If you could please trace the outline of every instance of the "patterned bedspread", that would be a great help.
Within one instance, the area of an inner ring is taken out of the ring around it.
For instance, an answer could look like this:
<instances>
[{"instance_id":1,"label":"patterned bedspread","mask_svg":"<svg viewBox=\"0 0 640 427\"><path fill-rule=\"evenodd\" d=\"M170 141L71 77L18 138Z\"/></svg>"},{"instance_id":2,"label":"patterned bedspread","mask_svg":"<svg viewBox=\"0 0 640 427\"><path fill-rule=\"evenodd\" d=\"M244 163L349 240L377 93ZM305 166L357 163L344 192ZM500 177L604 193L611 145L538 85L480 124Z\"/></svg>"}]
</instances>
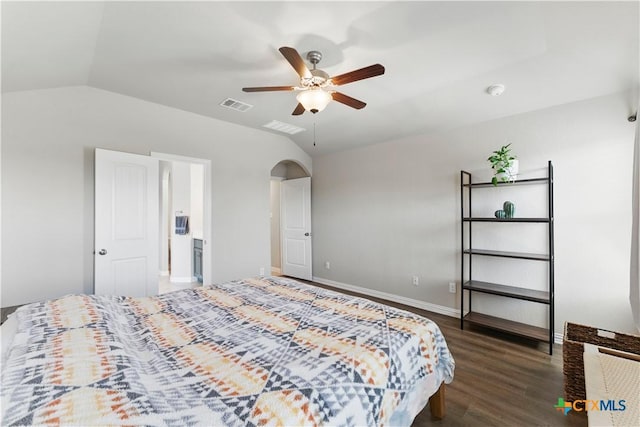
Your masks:
<instances>
[{"instance_id":1,"label":"patterned bedspread","mask_svg":"<svg viewBox=\"0 0 640 427\"><path fill-rule=\"evenodd\" d=\"M19 327L2 372L2 425L62 424L69 425L190 425L220 426L305 425L369 425L410 424L429 396L415 394L433 393L442 381L451 382L455 365L438 326L425 318L381 304L284 279L259 278L173 292L155 297L139 298L76 295L23 307L16 312Z\"/></svg>"}]
</instances>

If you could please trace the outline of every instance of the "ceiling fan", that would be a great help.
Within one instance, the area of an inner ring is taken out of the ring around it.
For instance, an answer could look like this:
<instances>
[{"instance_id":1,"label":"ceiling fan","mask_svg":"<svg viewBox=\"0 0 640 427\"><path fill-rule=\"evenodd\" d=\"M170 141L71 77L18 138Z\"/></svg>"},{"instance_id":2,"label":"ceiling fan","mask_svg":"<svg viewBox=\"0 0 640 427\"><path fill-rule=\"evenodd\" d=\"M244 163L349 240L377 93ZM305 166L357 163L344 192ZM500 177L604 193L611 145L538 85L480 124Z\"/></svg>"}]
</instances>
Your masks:
<instances>
[{"instance_id":1,"label":"ceiling fan","mask_svg":"<svg viewBox=\"0 0 640 427\"><path fill-rule=\"evenodd\" d=\"M309 62L313 65L313 69L309 69L300 55L293 47L280 47L280 52L300 76L300 86L292 86L248 87L241 89L245 92L284 91L301 91L297 96L298 104L291 115L301 115L306 110L315 113L322 111L331 100L336 101L356 109L361 109L365 107L366 103L333 90L325 90L330 87L338 86L384 74L385 69L381 64L376 64L363 68L332 77L322 70L315 68L322 58L321 51L309 51L306 56Z\"/></svg>"}]
</instances>

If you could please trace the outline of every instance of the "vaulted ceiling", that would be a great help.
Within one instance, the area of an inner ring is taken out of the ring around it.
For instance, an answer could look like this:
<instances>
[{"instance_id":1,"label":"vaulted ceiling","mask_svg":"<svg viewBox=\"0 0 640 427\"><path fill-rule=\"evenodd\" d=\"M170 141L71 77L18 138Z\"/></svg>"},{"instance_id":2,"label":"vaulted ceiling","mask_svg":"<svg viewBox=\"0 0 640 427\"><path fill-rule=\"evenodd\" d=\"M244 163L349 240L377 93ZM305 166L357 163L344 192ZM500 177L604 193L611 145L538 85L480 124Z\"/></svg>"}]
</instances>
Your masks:
<instances>
[{"instance_id":1,"label":"vaulted ceiling","mask_svg":"<svg viewBox=\"0 0 640 427\"><path fill-rule=\"evenodd\" d=\"M150 2L2 2L2 92L86 85L258 129L273 119L307 129L289 137L312 156L414 135L434 132L631 89L637 94L639 83L639 2L432 2ZM292 46L304 56L309 50L319 50L324 55L319 67L333 76L379 62L386 67L385 75L342 86L339 91L368 103L362 111L334 102L319 114L290 115L297 103L294 92L244 93L242 86L298 85L297 74L278 52L279 46ZM232 111L218 105L228 97L254 106L245 112ZM486 88L494 82L506 85L506 92L497 98L486 94ZM629 99L630 112L639 99Z\"/></svg>"}]
</instances>

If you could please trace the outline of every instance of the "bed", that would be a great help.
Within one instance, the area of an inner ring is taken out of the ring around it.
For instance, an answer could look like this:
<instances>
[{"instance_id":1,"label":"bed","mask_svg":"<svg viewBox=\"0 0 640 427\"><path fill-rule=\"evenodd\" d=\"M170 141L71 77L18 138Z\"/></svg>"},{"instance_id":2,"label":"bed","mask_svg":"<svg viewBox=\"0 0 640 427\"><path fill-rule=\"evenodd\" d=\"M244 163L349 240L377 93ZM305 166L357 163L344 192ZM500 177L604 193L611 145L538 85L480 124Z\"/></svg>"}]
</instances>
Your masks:
<instances>
[{"instance_id":1,"label":"bed","mask_svg":"<svg viewBox=\"0 0 640 427\"><path fill-rule=\"evenodd\" d=\"M454 361L437 324L410 312L284 278L247 279L144 298L74 295L21 307L3 326L2 425L62 424L83 425L200 425L212 426L327 425L409 425L431 398L436 416L442 416L443 386L453 380Z\"/></svg>"}]
</instances>

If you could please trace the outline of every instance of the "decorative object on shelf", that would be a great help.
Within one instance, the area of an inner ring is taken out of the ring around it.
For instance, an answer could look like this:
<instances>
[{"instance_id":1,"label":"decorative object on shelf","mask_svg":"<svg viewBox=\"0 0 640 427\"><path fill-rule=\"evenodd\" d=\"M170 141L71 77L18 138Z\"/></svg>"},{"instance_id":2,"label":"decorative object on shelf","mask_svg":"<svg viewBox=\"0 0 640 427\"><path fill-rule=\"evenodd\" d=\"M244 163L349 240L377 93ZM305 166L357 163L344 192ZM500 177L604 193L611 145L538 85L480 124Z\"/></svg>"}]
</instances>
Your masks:
<instances>
[{"instance_id":1,"label":"decorative object on shelf","mask_svg":"<svg viewBox=\"0 0 640 427\"><path fill-rule=\"evenodd\" d=\"M496 218L502 219L507 217L505 210L496 210L494 214Z\"/></svg>"},{"instance_id":2,"label":"decorative object on shelf","mask_svg":"<svg viewBox=\"0 0 640 427\"><path fill-rule=\"evenodd\" d=\"M497 186L499 182L512 182L516 180L519 169L519 162L514 154L513 156L510 149L511 143L503 146L498 150L494 151L492 155L486 159L491 163L491 167L494 171L494 175L492 178L492 185Z\"/></svg>"},{"instance_id":3,"label":"decorative object on shelf","mask_svg":"<svg viewBox=\"0 0 640 427\"><path fill-rule=\"evenodd\" d=\"M506 218L513 218L515 215L515 207L514 203L509 201L505 201L503 205L503 210L506 216Z\"/></svg>"}]
</instances>

